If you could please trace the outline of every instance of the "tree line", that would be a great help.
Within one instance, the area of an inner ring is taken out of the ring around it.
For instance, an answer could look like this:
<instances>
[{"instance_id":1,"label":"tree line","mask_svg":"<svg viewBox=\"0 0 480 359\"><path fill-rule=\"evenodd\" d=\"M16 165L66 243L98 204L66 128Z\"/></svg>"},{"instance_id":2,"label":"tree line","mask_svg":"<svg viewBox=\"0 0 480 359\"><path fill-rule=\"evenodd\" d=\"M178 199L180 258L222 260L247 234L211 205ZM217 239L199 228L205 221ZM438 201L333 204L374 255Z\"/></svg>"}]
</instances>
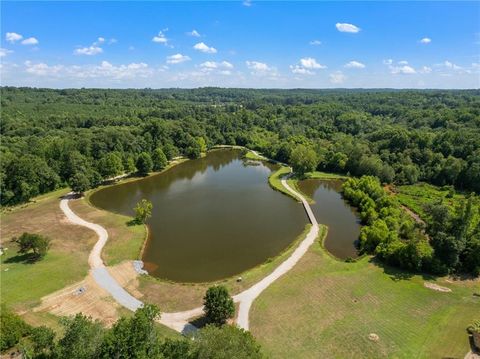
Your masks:
<instances>
[{"instance_id":1,"label":"tree line","mask_svg":"<svg viewBox=\"0 0 480 359\"><path fill-rule=\"evenodd\" d=\"M235 311L233 301L225 287L215 286L208 289L204 298L205 316L208 324L200 330L184 337L171 338L162 333L156 321L160 316L160 311L155 305L147 304L137 310L133 316L122 317L110 328L106 328L99 322L80 313L70 317L63 317L61 321L62 329L59 336L51 329L45 326L33 327L24 322L22 318L2 306L0 316L0 352L16 346L23 358L48 359L92 359L96 358L149 359L191 359L264 358L261 348L250 333L233 325L226 324L227 319L232 318Z\"/></svg>"},{"instance_id":2,"label":"tree line","mask_svg":"<svg viewBox=\"0 0 480 359\"><path fill-rule=\"evenodd\" d=\"M137 172L141 175L164 168L167 161L179 155L195 158L208 148L218 144L240 145L259 150L274 159L291 164L301 173L317 169L360 176L372 175L387 183L408 184L423 181L439 185L450 185L480 193L480 92L476 90L434 91L344 90L263 90L206 88L190 90L169 89L161 90L104 90L94 89L62 90L1 87L1 154L0 175L1 205L13 205L60 187L69 186L80 192L97 185L103 180L125 173Z\"/></svg>"}]
</instances>

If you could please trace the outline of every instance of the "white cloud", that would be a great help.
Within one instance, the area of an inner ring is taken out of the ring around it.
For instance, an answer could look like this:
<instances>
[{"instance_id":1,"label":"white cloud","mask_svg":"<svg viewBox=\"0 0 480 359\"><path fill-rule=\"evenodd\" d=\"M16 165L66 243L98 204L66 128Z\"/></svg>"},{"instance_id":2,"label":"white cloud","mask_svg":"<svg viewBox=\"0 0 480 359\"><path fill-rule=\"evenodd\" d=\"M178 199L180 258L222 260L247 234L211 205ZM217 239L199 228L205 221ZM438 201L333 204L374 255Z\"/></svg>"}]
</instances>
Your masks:
<instances>
[{"instance_id":1,"label":"white cloud","mask_svg":"<svg viewBox=\"0 0 480 359\"><path fill-rule=\"evenodd\" d=\"M344 83L347 77L340 71L335 71L337 72L332 73L329 75L329 79L332 84L340 84Z\"/></svg>"},{"instance_id":2,"label":"white cloud","mask_svg":"<svg viewBox=\"0 0 480 359\"><path fill-rule=\"evenodd\" d=\"M424 74L428 74L432 72L432 68L427 66L424 66L420 68L418 72Z\"/></svg>"},{"instance_id":3,"label":"white cloud","mask_svg":"<svg viewBox=\"0 0 480 359\"><path fill-rule=\"evenodd\" d=\"M289 68L290 68L292 73L296 74L307 75L314 75L315 73L312 69L324 69L328 67L326 66L318 63L315 58L310 57L306 57L299 60L299 63L294 65L290 65Z\"/></svg>"},{"instance_id":4,"label":"white cloud","mask_svg":"<svg viewBox=\"0 0 480 359\"><path fill-rule=\"evenodd\" d=\"M30 37L26 39L24 39L21 43L21 44L26 45L36 45L40 42L34 37Z\"/></svg>"},{"instance_id":5,"label":"white cloud","mask_svg":"<svg viewBox=\"0 0 480 359\"><path fill-rule=\"evenodd\" d=\"M390 70L392 74L415 74L416 72L416 71L413 67L406 65L402 66L390 66Z\"/></svg>"},{"instance_id":6,"label":"white cloud","mask_svg":"<svg viewBox=\"0 0 480 359\"><path fill-rule=\"evenodd\" d=\"M88 79L109 79L117 81L126 79L147 78L152 75L153 72L146 63L132 63L125 65L120 65L116 66L107 61L102 61L100 65L86 65L82 66L76 65L67 66L59 65L49 65L45 63L39 63L35 64L30 61L25 61L25 71L29 74L36 76L47 76L53 78L60 78L79 79L83 80Z\"/></svg>"},{"instance_id":7,"label":"white cloud","mask_svg":"<svg viewBox=\"0 0 480 359\"><path fill-rule=\"evenodd\" d=\"M178 64L190 60L190 57L179 53L167 57L167 63L170 64Z\"/></svg>"},{"instance_id":8,"label":"white cloud","mask_svg":"<svg viewBox=\"0 0 480 359\"><path fill-rule=\"evenodd\" d=\"M349 68L362 69L366 67L363 63L356 61L353 60L344 65L345 68Z\"/></svg>"},{"instance_id":9,"label":"white cloud","mask_svg":"<svg viewBox=\"0 0 480 359\"><path fill-rule=\"evenodd\" d=\"M103 37L98 37L97 42L100 44L105 42L105 38Z\"/></svg>"},{"instance_id":10,"label":"white cloud","mask_svg":"<svg viewBox=\"0 0 480 359\"><path fill-rule=\"evenodd\" d=\"M4 57L8 55L8 54L13 52L14 51L10 50L4 48L0 48L0 57Z\"/></svg>"},{"instance_id":11,"label":"white cloud","mask_svg":"<svg viewBox=\"0 0 480 359\"><path fill-rule=\"evenodd\" d=\"M404 60L402 60L397 63L400 65L408 65L408 61Z\"/></svg>"},{"instance_id":12,"label":"white cloud","mask_svg":"<svg viewBox=\"0 0 480 359\"><path fill-rule=\"evenodd\" d=\"M203 42L202 42L195 44L193 48L196 50L206 53L217 53L217 51L214 47L210 47Z\"/></svg>"},{"instance_id":13,"label":"white cloud","mask_svg":"<svg viewBox=\"0 0 480 359\"><path fill-rule=\"evenodd\" d=\"M158 35L154 36L152 39L153 42L157 43L161 43L166 45L168 42L168 40L165 35L164 32L165 32L169 29L165 29L161 31L159 31Z\"/></svg>"},{"instance_id":14,"label":"white cloud","mask_svg":"<svg viewBox=\"0 0 480 359\"><path fill-rule=\"evenodd\" d=\"M394 62L393 61L392 59L385 59L384 61L383 59L383 64L386 65L390 65Z\"/></svg>"},{"instance_id":15,"label":"white cloud","mask_svg":"<svg viewBox=\"0 0 480 359\"><path fill-rule=\"evenodd\" d=\"M30 61L27 61L23 64L25 64L27 73L32 74L38 76L54 75L59 73L64 67L61 65L50 66L44 63L40 63L34 64Z\"/></svg>"},{"instance_id":16,"label":"white cloud","mask_svg":"<svg viewBox=\"0 0 480 359\"><path fill-rule=\"evenodd\" d=\"M17 41L21 40L23 37L23 36L17 33L13 32L7 32L5 38L7 42L14 43Z\"/></svg>"},{"instance_id":17,"label":"white cloud","mask_svg":"<svg viewBox=\"0 0 480 359\"><path fill-rule=\"evenodd\" d=\"M89 56L96 55L103 52L103 49L95 45L92 45L88 47L79 48L74 50L74 54L77 55L87 55Z\"/></svg>"},{"instance_id":18,"label":"white cloud","mask_svg":"<svg viewBox=\"0 0 480 359\"><path fill-rule=\"evenodd\" d=\"M424 38L422 38L419 42L423 44L427 44L431 43L432 40L430 38L426 37Z\"/></svg>"},{"instance_id":19,"label":"white cloud","mask_svg":"<svg viewBox=\"0 0 480 359\"><path fill-rule=\"evenodd\" d=\"M200 33L196 30L194 28L191 32L187 32L188 37L189 36L196 37L201 37Z\"/></svg>"},{"instance_id":20,"label":"white cloud","mask_svg":"<svg viewBox=\"0 0 480 359\"><path fill-rule=\"evenodd\" d=\"M448 61L446 61L442 64L440 64L449 69L455 70L459 71L457 70L462 70L462 67L459 66L447 60Z\"/></svg>"},{"instance_id":21,"label":"white cloud","mask_svg":"<svg viewBox=\"0 0 480 359\"><path fill-rule=\"evenodd\" d=\"M313 40L308 43L313 46L318 46L322 44L323 43L319 40Z\"/></svg>"},{"instance_id":22,"label":"white cloud","mask_svg":"<svg viewBox=\"0 0 480 359\"><path fill-rule=\"evenodd\" d=\"M246 66L250 71L251 69L250 74L257 76L264 76L268 77L272 79L277 77L278 75L276 67L272 67L265 63L257 61L246 61Z\"/></svg>"},{"instance_id":23,"label":"white cloud","mask_svg":"<svg viewBox=\"0 0 480 359\"><path fill-rule=\"evenodd\" d=\"M315 74L314 72L307 69L298 65L290 65L290 70L291 68L292 73L297 74L298 74L307 75L305 74L311 75Z\"/></svg>"},{"instance_id":24,"label":"white cloud","mask_svg":"<svg viewBox=\"0 0 480 359\"><path fill-rule=\"evenodd\" d=\"M249 69L257 71L268 71L272 69L265 63L254 61L246 61L246 64Z\"/></svg>"},{"instance_id":25,"label":"white cloud","mask_svg":"<svg viewBox=\"0 0 480 359\"><path fill-rule=\"evenodd\" d=\"M210 69L215 69L219 68L228 69L232 69L234 66L230 63L226 61L219 62L207 61L199 65L201 68Z\"/></svg>"},{"instance_id":26,"label":"white cloud","mask_svg":"<svg viewBox=\"0 0 480 359\"><path fill-rule=\"evenodd\" d=\"M250 0L244 0L242 4L244 5L242 6L250 7L252 5L252 1Z\"/></svg>"},{"instance_id":27,"label":"white cloud","mask_svg":"<svg viewBox=\"0 0 480 359\"><path fill-rule=\"evenodd\" d=\"M109 41L109 44L114 44L118 42L119 41L115 38L111 38Z\"/></svg>"},{"instance_id":28,"label":"white cloud","mask_svg":"<svg viewBox=\"0 0 480 359\"><path fill-rule=\"evenodd\" d=\"M317 63L316 59L309 57L305 58L303 58L299 61L301 66L308 69L323 69L327 67L318 63Z\"/></svg>"},{"instance_id":29,"label":"white cloud","mask_svg":"<svg viewBox=\"0 0 480 359\"><path fill-rule=\"evenodd\" d=\"M341 32L353 33L357 33L362 30L358 27L352 24L346 23L338 23L334 26L336 26L337 30Z\"/></svg>"}]
</instances>

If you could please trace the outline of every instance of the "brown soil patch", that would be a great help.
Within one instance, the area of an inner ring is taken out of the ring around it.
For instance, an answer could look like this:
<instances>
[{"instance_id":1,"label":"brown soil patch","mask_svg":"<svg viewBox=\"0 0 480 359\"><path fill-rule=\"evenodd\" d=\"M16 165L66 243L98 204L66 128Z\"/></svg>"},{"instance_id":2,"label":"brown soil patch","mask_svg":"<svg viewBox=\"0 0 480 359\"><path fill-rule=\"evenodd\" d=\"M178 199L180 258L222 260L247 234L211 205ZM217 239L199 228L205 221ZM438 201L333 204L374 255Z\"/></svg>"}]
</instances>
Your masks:
<instances>
[{"instance_id":1,"label":"brown soil patch","mask_svg":"<svg viewBox=\"0 0 480 359\"><path fill-rule=\"evenodd\" d=\"M57 316L72 316L78 313L82 313L93 318L99 320L107 326L111 326L119 317L118 313L119 305L113 301L108 292L97 285L90 273L84 280L67 287L42 298L42 302L38 307L34 308L34 312L48 312Z\"/></svg>"},{"instance_id":2,"label":"brown soil patch","mask_svg":"<svg viewBox=\"0 0 480 359\"><path fill-rule=\"evenodd\" d=\"M440 286L436 284L428 282L424 282L424 286L427 288L437 291L444 292L450 292L453 291L449 288Z\"/></svg>"}]
</instances>

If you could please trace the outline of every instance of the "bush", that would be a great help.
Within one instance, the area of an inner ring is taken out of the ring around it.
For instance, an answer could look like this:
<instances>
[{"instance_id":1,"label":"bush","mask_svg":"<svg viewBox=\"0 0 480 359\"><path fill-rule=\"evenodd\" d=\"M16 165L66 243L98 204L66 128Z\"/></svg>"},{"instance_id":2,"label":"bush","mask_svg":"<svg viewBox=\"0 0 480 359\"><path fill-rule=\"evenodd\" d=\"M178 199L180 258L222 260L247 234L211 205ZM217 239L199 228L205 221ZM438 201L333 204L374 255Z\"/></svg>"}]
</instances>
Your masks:
<instances>
[{"instance_id":1,"label":"bush","mask_svg":"<svg viewBox=\"0 0 480 359\"><path fill-rule=\"evenodd\" d=\"M2 306L1 310L0 319L0 351L4 351L13 347L18 343L20 339L30 333L32 328L26 323L19 316Z\"/></svg>"}]
</instances>

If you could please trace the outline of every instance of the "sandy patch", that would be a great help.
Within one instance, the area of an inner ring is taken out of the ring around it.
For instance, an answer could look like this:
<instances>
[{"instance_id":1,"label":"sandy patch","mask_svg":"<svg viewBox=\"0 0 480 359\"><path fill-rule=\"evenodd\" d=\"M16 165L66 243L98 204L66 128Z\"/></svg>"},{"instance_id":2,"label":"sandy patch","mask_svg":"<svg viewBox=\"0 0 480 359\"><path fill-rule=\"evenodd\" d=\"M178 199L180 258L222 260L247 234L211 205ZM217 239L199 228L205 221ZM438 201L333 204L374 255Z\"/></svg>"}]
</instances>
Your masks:
<instances>
[{"instance_id":1,"label":"sandy patch","mask_svg":"<svg viewBox=\"0 0 480 359\"><path fill-rule=\"evenodd\" d=\"M444 292L450 292L453 291L449 288L440 286L436 284L428 282L424 282L424 286L427 288L437 291Z\"/></svg>"}]
</instances>

